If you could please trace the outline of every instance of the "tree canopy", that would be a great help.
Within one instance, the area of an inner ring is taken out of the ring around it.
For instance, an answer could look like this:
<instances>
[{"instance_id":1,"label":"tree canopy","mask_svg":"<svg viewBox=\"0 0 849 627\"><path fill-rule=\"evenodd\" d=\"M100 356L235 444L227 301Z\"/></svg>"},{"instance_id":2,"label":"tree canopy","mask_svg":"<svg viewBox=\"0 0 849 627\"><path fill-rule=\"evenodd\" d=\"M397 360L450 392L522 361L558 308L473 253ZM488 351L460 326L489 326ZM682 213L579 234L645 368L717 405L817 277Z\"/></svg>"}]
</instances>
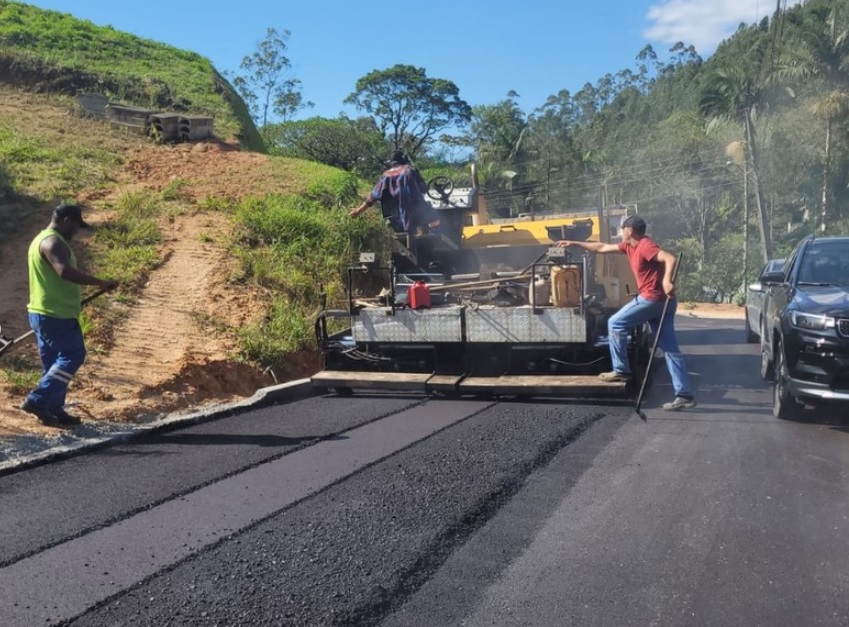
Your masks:
<instances>
[{"instance_id":1,"label":"tree canopy","mask_svg":"<svg viewBox=\"0 0 849 627\"><path fill-rule=\"evenodd\" d=\"M459 95L459 88L449 80L428 77L423 68L399 64L385 70L373 71L357 81L355 90L346 98L345 103L353 105L371 116L379 129L395 148L402 149L413 157L436 141L441 131L464 126L471 120L471 108Z\"/></svg>"},{"instance_id":2,"label":"tree canopy","mask_svg":"<svg viewBox=\"0 0 849 627\"><path fill-rule=\"evenodd\" d=\"M312 103L303 101L301 91L301 82L290 75L291 63L286 55L287 42L292 34L286 30L279 34L275 28L268 28L265 37L259 44L253 53L243 58L239 68L245 73L236 76L232 82L248 106L254 119L260 127L269 123L269 117L273 114L285 120L304 107L311 107Z\"/></svg>"},{"instance_id":3,"label":"tree canopy","mask_svg":"<svg viewBox=\"0 0 849 627\"><path fill-rule=\"evenodd\" d=\"M391 149L370 118L353 120L343 117L336 119L316 117L301 121L292 121L268 125L262 130L271 154L314 161L339 168L369 179L380 173L384 168L387 155Z\"/></svg>"}]
</instances>

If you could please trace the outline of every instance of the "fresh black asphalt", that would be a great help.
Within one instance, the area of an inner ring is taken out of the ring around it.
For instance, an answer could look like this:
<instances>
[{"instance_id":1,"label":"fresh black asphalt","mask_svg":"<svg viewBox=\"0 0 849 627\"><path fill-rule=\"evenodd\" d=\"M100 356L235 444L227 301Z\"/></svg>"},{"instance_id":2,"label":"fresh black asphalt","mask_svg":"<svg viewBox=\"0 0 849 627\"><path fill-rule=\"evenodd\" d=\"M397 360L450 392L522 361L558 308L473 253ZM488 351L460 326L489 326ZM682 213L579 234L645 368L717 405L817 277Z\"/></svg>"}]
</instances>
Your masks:
<instances>
[{"instance_id":1,"label":"fresh black asphalt","mask_svg":"<svg viewBox=\"0 0 849 627\"><path fill-rule=\"evenodd\" d=\"M395 398L383 397L361 398L354 409L350 399L328 396L270 407L178 430L156 433L52 464L48 464L0 478L0 490L3 506L0 510L0 565L5 565L39 550L125 518L132 514L327 438L423 402L420 397Z\"/></svg>"},{"instance_id":2,"label":"fresh black asphalt","mask_svg":"<svg viewBox=\"0 0 849 627\"><path fill-rule=\"evenodd\" d=\"M228 515L245 522L208 540L177 549L141 581L96 595L92 589L110 578L99 571L74 594L74 586L59 582L55 613L27 609L26 589L38 581L4 581L4 596L22 604L0 616L0 624L159 625L373 625L419 627L450 625L848 625L849 572L849 428L840 412L809 412L804 421L789 423L771 417L769 388L759 380L756 346L743 344L742 321L685 320L679 335L695 379L699 408L672 415L658 408L672 394L662 365L645 404L646 424L626 405L592 405L554 400L446 401L383 395L311 398L158 434L0 478L0 574L37 573L55 563L56 572L75 572L87 552L129 555L110 572L132 572L144 539L119 535L122 528L144 536L222 526ZM354 451L355 470L281 507L273 469L286 473L287 460L304 459L292 471L322 474L320 446L345 454L366 434L391 453L373 459ZM145 525L170 507L189 518ZM253 520L242 504L264 514ZM116 538L96 549L96 538ZM218 499L198 505L205 493Z\"/></svg>"},{"instance_id":3,"label":"fresh black asphalt","mask_svg":"<svg viewBox=\"0 0 849 627\"><path fill-rule=\"evenodd\" d=\"M455 548L461 545L522 488L527 478L603 416L604 412L555 404L499 403L401 453L370 467L301 504L273 516L241 534L185 562L76 620L73 625L143 624L148 625L320 625L374 625L432 575ZM619 420L626 420L633 411L624 408L616 411Z\"/></svg>"}]
</instances>

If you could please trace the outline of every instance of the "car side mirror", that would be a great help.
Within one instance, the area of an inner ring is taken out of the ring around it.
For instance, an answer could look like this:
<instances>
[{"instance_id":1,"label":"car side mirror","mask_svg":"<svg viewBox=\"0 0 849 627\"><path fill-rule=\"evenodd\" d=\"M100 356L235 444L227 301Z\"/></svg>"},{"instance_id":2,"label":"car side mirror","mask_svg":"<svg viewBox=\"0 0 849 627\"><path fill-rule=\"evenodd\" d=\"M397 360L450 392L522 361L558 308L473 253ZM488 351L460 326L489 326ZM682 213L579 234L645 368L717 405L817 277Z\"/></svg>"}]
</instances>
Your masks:
<instances>
[{"instance_id":1,"label":"car side mirror","mask_svg":"<svg viewBox=\"0 0 849 627\"><path fill-rule=\"evenodd\" d=\"M752 292L759 293L764 291L764 287L761 282L755 282L750 285L748 289Z\"/></svg>"},{"instance_id":2,"label":"car side mirror","mask_svg":"<svg viewBox=\"0 0 849 627\"><path fill-rule=\"evenodd\" d=\"M760 282L763 284L778 284L784 282L784 271L775 271L773 272L768 272L762 275Z\"/></svg>"}]
</instances>

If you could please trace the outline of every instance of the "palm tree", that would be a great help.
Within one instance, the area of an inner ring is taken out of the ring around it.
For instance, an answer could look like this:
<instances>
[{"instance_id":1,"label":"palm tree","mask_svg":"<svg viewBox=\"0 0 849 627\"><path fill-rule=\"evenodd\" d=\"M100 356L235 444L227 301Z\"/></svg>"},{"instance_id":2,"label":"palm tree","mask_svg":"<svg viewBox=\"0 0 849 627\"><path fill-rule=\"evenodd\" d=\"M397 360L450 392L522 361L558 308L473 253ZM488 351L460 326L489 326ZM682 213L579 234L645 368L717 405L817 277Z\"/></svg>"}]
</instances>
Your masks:
<instances>
[{"instance_id":1,"label":"palm tree","mask_svg":"<svg viewBox=\"0 0 849 627\"><path fill-rule=\"evenodd\" d=\"M786 48L776 69L777 75L803 78L818 78L830 85L844 90L849 88L849 25L845 16L838 12L839 2L832 5L819 5L812 7L798 23L795 35L797 45Z\"/></svg>"},{"instance_id":2,"label":"palm tree","mask_svg":"<svg viewBox=\"0 0 849 627\"><path fill-rule=\"evenodd\" d=\"M771 231L759 175L759 158L755 122L758 111L764 104L766 100L764 83L759 80L758 74L745 71L743 67L738 65L717 70L710 74L702 94L699 107L702 115L709 120L708 130L718 121L730 121L740 124L743 128L745 140L745 163L752 165L745 170L751 173L757 212L763 262L766 263L772 256Z\"/></svg>"},{"instance_id":3,"label":"palm tree","mask_svg":"<svg viewBox=\"0 0 849 627\"><path fill-rule=\"evenodd\" d=\"M835 90L818 99L812 107L812 112L815 116L824 120L826 129L825 142L823 153L823 174L821 195L820 222L820 230L825 233L831 220L831 201L832 155L833 151L832 142L833 129L837 121L844 120L849 116L849 91Z\"/></svg>"},{"instance_id":4,"label":"palm tree","mask_svg":"<svg viewBox=\"0 0 849 627\"><path fill-rule=\"evenodd\" d=\"M849 25L841 21L836 6L819 5L811 8L799 24L796 33L797 45L786 50L776 71L776 76L800 79L816 79L822 81L830 91L816 100L811 111L825 122L825 140L823 154L823 173L820 214L821 218L820 229L825 232L831 219L830 194L832 174L833 133L835 125L846 118L849 113Z\"/></svg>"},{"instance_id":5,"label":"palm tree","mask_svg":"<svg viewBox=\"0 0 849 627\"><path fill-rule=\"evenodd\" d=\"M513 185L515 181L522 181L525 175L529 160L526 147L528 131L528 123L516 100L518 94L511 91L505 99L495 105L478 106L473 109L471 125L471 142L475 149L475 157L481 190L484 195L489 195L488 211L498 218L510 215L517 200L514 194Z\"/></svg>"}]
</instances>

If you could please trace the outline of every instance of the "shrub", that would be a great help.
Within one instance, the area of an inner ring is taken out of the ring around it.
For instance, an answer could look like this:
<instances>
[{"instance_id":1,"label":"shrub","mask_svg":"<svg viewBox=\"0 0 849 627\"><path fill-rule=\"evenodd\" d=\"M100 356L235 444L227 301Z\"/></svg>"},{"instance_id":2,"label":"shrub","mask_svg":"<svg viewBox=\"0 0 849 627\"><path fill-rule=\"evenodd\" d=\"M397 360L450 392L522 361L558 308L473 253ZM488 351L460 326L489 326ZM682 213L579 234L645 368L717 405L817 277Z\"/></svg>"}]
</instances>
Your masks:
<instances>
[{"instance_id":1,"label":"shrub","mask_svg":"<svg viewBox=\"0 0 849 627\"><path fill-rule=\"evenodd\" d=\"M321 294L325 293L331 306L341 306L345 296L346 269L358 260L354 258L359 251L367 250L375 252L379 258L388 259L391 234L380 221L365 219L351 220L346 209L327 207L313 198L314 188L306 196L269 194L265 197L244 200L236 207L237 233L232 249L241 264L235 280L251 282L272 292L272 306L263 322L245 329L240 334L241 353L245 358L258 360L265 366L277 367L286 353L302 349L313 344L313 322L318 312Z\"/></svg>"}]
</instances>

